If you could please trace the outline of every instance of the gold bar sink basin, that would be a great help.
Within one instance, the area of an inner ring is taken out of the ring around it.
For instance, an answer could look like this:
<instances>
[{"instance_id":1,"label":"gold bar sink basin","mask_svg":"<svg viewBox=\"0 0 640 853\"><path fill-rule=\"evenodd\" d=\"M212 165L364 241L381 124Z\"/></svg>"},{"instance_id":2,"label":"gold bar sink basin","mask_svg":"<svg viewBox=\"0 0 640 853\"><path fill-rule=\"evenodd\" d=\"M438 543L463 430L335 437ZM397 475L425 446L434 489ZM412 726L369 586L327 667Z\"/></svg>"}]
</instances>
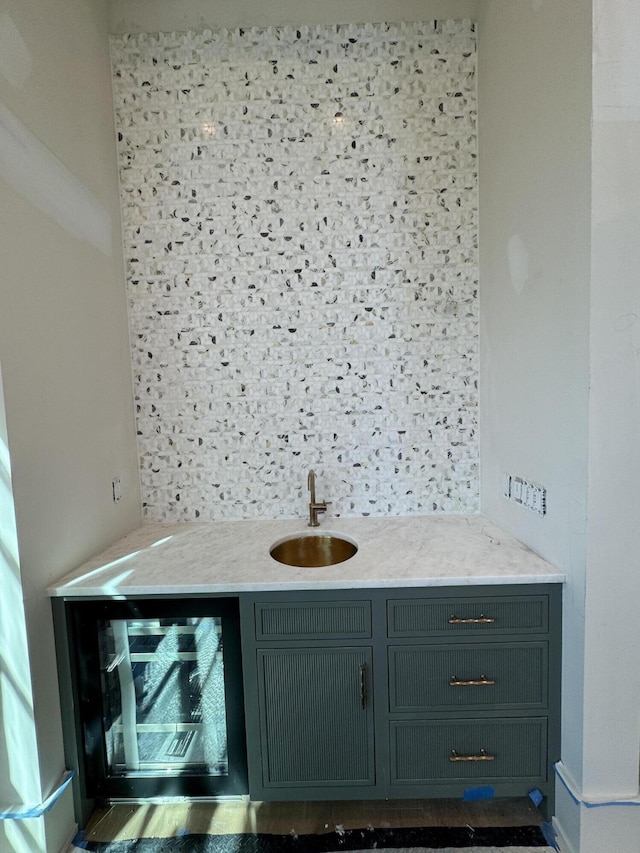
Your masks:
<instances>
[{"instance_id":1,"label":"gold bar sink basin","mask_svg":"<svg viewBox=\"0 0 640 853\"><path fill-rule=\"evenodd\" d=\"M358 546L352 540L331 534L312 534L308 535L296 535L277 542L270 548L270 555L279 562L287 565L306 568L331 566L348 560L357 552Z\"/></svg>"}]
</instances>

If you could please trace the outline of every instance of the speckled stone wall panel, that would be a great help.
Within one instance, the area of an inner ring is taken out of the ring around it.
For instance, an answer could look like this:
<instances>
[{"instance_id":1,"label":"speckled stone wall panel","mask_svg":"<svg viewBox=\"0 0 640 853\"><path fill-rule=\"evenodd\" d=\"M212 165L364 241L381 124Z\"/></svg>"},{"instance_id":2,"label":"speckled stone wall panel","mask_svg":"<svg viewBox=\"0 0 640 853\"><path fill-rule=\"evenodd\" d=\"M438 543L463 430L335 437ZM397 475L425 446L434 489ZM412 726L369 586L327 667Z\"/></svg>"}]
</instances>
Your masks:
<instances>
[{"instance_id":1,"label":"speckled stone wall panel","mask_svg":"<svg viewBox=\"0 0 640 853\"><path fill-rule=\"evenodd\" d=\"M307 470L318 473L318 498L332 501L329 514L346 516L475 512L478 508L477 380L478 367L477 216L475 34L472 22L439 21L397 25L332 26L124 36L112 39L115 109L118 137L124 239L142 488L147 518L181 520L299 516L305 513Z\"/></svg>"}]
</instances>

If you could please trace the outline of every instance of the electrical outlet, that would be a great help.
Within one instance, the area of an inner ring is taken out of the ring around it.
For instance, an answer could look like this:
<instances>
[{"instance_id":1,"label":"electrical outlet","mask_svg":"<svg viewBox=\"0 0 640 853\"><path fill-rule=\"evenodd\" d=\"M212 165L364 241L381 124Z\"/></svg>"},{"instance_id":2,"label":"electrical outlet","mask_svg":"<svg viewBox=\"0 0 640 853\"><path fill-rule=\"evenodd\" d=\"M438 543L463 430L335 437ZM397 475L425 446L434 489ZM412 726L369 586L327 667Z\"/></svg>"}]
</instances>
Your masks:
<instances>
[{"instance_id":1,"label":"electrical outlet","mask_svg":"<svg viewBox=\"0 0 640 853\"><path fill-rule=\"evenodd\" d=\"M540 515L546 515L546 489L540 485L524 480L520 477L514 477L507 474L503 474L503 495L506 499L511 500L528 509Z\"/></svg>"},{"instance_id":2,"label":"electrical outlet","mask_svg":"<svg viewBox=\"0 0 640 853\"><path fill-rule=\"evenodd\" d=\"M541 486L534 484L528 484L528 489L526 507L541 515L546 515L546 490Z\"/></svg>"},{"instance_id":3,"label":"electrical outlet","mask_svg":"<svg viewBox=\"0 0 640 853\"><path fill-rule=\"evenodd\" d=\"M118 477L114 477L112 481L112 492L113 502L117 503L121 500L122 494L121 479Z\"/></svg>"}]
</instances>

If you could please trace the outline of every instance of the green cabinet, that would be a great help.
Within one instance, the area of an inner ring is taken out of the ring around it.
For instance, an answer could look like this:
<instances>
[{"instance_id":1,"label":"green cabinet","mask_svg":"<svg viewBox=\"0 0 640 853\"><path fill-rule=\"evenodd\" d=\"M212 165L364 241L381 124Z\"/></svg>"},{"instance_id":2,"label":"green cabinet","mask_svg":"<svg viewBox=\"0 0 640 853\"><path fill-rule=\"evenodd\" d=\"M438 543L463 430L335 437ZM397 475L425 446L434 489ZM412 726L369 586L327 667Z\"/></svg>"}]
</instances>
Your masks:
<instances>
[{"instance_id":1,"label":"green cabinet","mask_svg":"<svg viewBox=\"0 0 640 853\"><path fill-rule=\"evenodd\" d=\"M257 654L258 682L258 699L261 710L262 775L264 787L285 787L295 785L331 786L370 785L374 784L372 704L367 701L367 690L371 677L372 653L368 647L335 648L318 647L297 649L281 648L260 649Z\"/></svg>"},{"instance_id":2,"label":"green cabinet","mask_svg":"<svg viewBox=\"0 0 640 853\"><path fill-rule=\"evenodd\" d=\"M392 764L392 784L448 785L462 782L466 786L497 783L517 785L521 783L530 788L545 783L547 777L546 760L546 737L547 721L545 717L514 718L425 720L396 720L391 722Z\"/></svg>"},{"instance_id":3,"label":"green cabinet","mask_svg":"<svg viewBox=\"0 0 640 853\"><path fill-rule=\"evenodd\" d=\"M524 796L536 788L551 802L554 790L553 763L559 759L559 725L561 614L560 585L304 591L242 595L241 612L250 796L258 800L460 797L478 786L490 786L497 796Z\"/></svg>"},{"instance_id":4,"label":"green cabinet","mask_svg":"<svg viewBox=\"0 0 640 853\"><path fill-rule=\"evenodd\" d=\"M250 762L250 791L253 799L331 799L371 792L375 782L372 633L370 600L337 600L322 594L300 595L285 593L262 596L258 601L248 595L242 598L243 650L245 670L245 694L250 705L247 723L247 741L258 760Z\"/></svg>"},{"instance_id":5,"label":"green cabinet","mask_svg":"<svg viewBox=\"0 0 640 853\"><path fill-rule=\"evenodd\" d=\"M462 709L507 710L522 709L535 710L546 709L548 692L548 644L544 642L505 643L398 645L390 646L388 654L389 666L390 709L391 713L440 711L453 712Z\"/></svg>"},{"instance_id":6,"label":"green cabinet","mask_svg":"<svg viewBox=\"0 0 640 853\"><path fill-rule=\"evenodd\" d=\"M98 788L95 779L106 779L104 738L120 731L120 709L113 703L121 656L111 648L112 621L133 620L130 633L143 648L130 655L138 679L155 665L157 654L146 649L152 636L164 655L154 670L171 704L188 699L189 720L172 721L136 719L136 732L158 735L171 759L156 776L124 767L125 794L177 793L198 796L222 790L218 776L231 781L224 790L246 792L256 801L430 798L475 795L474 787L491 788L497 797L525 796L535 788L547 799L547 812L553 811L554 763L560 759L561 585L524 585L245 592L223 596L150 597L119 602L54 600L60 671L65 687L65 738L74 768L78 768L79 808L88 813L94 796L121 795L122 788ZM222 700L226 710L228 760L200 774L187 767L197 743L190 733L204 730ZM213 691L203 689L200 703L196 691L204 675L190 672L204 658L197 643L194 619L225 619L219 651L225 654ZM168 658L165 635L178 644ZM106 731L112 704L114 724ZM177 694L174 681L184 671ZM101 662L102 646L110 656Z\"/></svg>"},{"instance_id":7,"label":"green cabinet","mask_svg":"<svg viewBox=\"0 0 640 853\"><path fill-rule=\"evenodd\" d=\"M473 793L473 788L489 786L499 796L522 796L537 788L549 800L553 798L554 782L553 764L559 759L559 742L561 587L537 586L420 590L413 596L389 594L386 601L387 623L386 658L388 683L389 796L457 796Z\"/></svg>"}]
</instances>

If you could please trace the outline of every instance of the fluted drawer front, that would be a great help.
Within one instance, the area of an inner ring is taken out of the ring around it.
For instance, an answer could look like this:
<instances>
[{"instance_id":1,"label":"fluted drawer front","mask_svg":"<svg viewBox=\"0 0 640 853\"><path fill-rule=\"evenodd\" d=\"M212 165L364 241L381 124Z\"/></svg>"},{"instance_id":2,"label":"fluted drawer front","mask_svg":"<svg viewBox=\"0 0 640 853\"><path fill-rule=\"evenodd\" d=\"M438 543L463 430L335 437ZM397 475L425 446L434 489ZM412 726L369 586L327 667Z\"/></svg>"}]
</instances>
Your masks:
<instances>
[{"instance_id":1,"label":"fluted drawer front","mask_svg":"<svg viewBox=\"0 0 640 853\"><path fill-rule=\"evenodd\" d=\"M490 709L546 708L547 701L548 646L546 642L528 643L458 644L411 646L393 646L389 648L389 660L390 712L424 712L463 708Z\"/></svg>"},{"instance_id":2,"label":"fluted drawer front","mask_svg":"<svg viewBox=\"0 0 640 853\"><path fill-rule=\"evenodd\" d=\"M371 637L371 605L369 601L329 602L260 603L255 605L256 630L256 639L261 640L330 639L362 639Z\"/></svg>"},{"instance_id":3,"label":"fluted drawer front","mask_svg":"<svg viewBox=\"0 0 640 853\"><path fill-rule=\"evenodd\" d=\"M487 780L544 782L546 777L547 725L546 717L534 718L507 718L476 722L472 720L442 721L396 721L391 723L391 784L415 784L464 780L474 781Z\"/></svg>"},{"instance_id":4,"label":"fluted drawer front","mask_svg":"<svg viewBox=\"0 0 640 853\"><path fill-rule=\"evenodd\" d=\"M548 629L548 596L533 596L452 598L448 599L401 599L388 601L388 637L447 636L477 636L482 634L529 633L546 633Z\"/></svg>"}]
</instances>

